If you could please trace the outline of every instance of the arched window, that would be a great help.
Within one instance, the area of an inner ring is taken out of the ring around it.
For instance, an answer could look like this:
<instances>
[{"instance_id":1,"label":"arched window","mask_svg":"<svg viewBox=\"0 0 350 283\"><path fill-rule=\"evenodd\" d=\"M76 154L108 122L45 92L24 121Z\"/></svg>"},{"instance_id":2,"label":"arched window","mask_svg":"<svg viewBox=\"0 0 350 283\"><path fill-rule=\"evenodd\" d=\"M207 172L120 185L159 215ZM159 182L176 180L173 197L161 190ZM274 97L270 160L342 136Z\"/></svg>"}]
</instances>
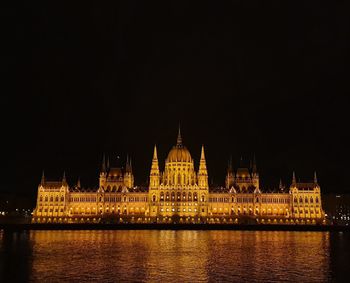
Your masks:
<instances>
[{"instance_id":1,"label":"arched window","mask_svg":"<svg viewBox=\"0 0 350 283\"><path fill-rule=\"evenodd\" d=\"M169 198L169 192L167 192L166 195L166 199L168 202Z\"/></svg>"},{"instance_id":2,"label":"arched window","mask_svg":"<svg viewBox=\"0 0 350 283\"><path fill-rule=\"evenodd\" d=\"M58 202L59 201L59 197L57 196L56 195L55 201Z\"/></svg>"},{"instance_id":3,"label":"arched window","mask_svg":"<svg viewBox=\"0 0 350 283\"><path fill-rule=\"evenodd\" d=\"M299 203L302 203L303 201L301 196L299 199Z\"/></svg>"},{"instance_id":4,"label":"arched window","mask_svg":"<svg viewBox=\"0 0 350 283\"><path fill-rule=\"evenodd\" d=\"M186 202L186 194L187 193L183 192L183 198L182 196L184 202L185 200Z\"/></svg>"},{"instance_id":5,"label":"arched window","mask_svg":"<svg viewBox=\"0 0 350 283\"><path fill-rule=\"evenodd\" d=\"M256 200L257 204L259 201L259 199L257 197Z\"/></svg>"},{"instance_id":6,"label":"arched window","mask_svg":"<svg viewBox=\"0 0 350 283\"><path fill-rule=\"evenodd\" d=\"M64 202L64 196L61 196L61 202Z\"/></svg>"},{"instance_id":7,"label":"arched window","mask_svg":"<svg viewBox=\"0 0 350 283\"><path fill-rule=\"evenodd\" d=\"M160 200L163 201L164 201L164 192L161 192L160 196Z\"/></svg>"},{"instance_id":8,"label":"arched window","mask_svg":"<svg viewBox=\"0 0 350 283\"><path fill-rule=\"evenodd\" d=\"M308 203L308 198L306 196L305 201L305 203Z\"/></svg>"},{"instance_id":9,"label":"arched window","mask_svg":"<svg viewBox=\"0 0 350 283\"><path fill-rule=\"evenodd\" d=\"M117 191L117 187L115 186L113 186L113 190L114 192Z\"/></svg>"},{"instance_id":10,"label":"arched window","mask_svg":"<svg viewBox=\"0 0 350 283\"><path fill-rule=\"evenodd\" d=\"M297 198L295 196L294 201L294 203L297 203Z\"/></svg>"},{"instance_id":11,"label":"arched window","mask_svg":"<svg viewBox=\"0 0 350 283\"><path fill-rule=\"evenodd\" d=\"M178 182L176 183L181 184L181 176L182 175L178 174Z\"/></svg>"},{"instance_id":12,"label":"arched window","mask_svg":"<svg viewBox=\"0 0 350 283\"><path fill-rule=\"evenodd\" d=\"M50 202L53 202L53 196L50 197Z\"/></svg>"},{"instance_id":13,"label":"arched window","mask_svg":"<svg viewBox=\"0 0 350 283\"><path fill-rule=\"evenodd\" d=\"M205 198L203 194L201 197L201 201L204 202L205 200Z\"/></svg>"},{"instance_id":14,"label":"arched window","mask_svg":"<svg viewBox=\"0 0 350 283\"><path fill-rule=\"evenodd\" d=\"M175 192L172 192L171 195L171 200L174 201L175 199Z\"/></svg>"},{"instance_id":15,"label":"arched window","mask_svg":"<svg viewBox=\"0 0 350 283\"><path fill-rule=\"evenodd\" d=\"M179 191L177 194L177 201L181 201L181 193Z\"/></svg>"},{"instance_id":16,"label":"arched window","mask_svg":"<svg viewBox=\"0 0 350 283\"><path fill-rule=\"evenodd\" d=\"M192 195L190 191L188 194L188 201L192 201Z\"/></svg>"},{"instance_id":17,"label":"arched window","mask_svg":"<svg viewBox=\"0 0 350 283\"><path fill-rule=\"evenodd\" d=\"M40 195L39 201L42 202L43 201L43 197L41 196Z\"/></svg>"},{"instance_id":18,"label":"arched window","mask_svg":"<svg viewBox=\"0 0 350 283\"><path fill-rule=\"evenodd\" d=\"M154 194L152 197L152 201L155 202L156 200L156 196Z\"/></svg>"},{"instance_id":19,"label":"arched window","mask_svg":"<svg viewBox=\"0 0 350 283\"><path fill-rule=\"evenodd\" d=\"M317 196L316 199L316 203L319 203L319 200Z\"/></svg>"},{"instance_id":20,"label":"arched window","mask_svg":"<svg viewBox=\"0 0 350 283\"><path fill-rule=\"evenodd\" d=\"M310 203L313 203L313 199L314 198L310 197Z\"/></svg>"},{"instance_id":21,"label":"arched window","mask_svg":"<svg viewBox=\"0 0 350 283\"><path fill-rule=\"evenodd\" d=\"M197 193L195 192L193 196L195 202L196 200L197 202Z\"/></svg>"},{"instance_id":22,"label":"arched window","mask_svg":"<svg viewBox=\"0 0 350 283\"><path fill-rule=\"evenodd\" d=\"M108 184L107 189L108 192L109 190L110 192L111 188Z\"/></svg>"},{"instance_id":23,"label":"arched window","mask_svg":"<svg viewBox=\"0 0 350 283\"><path fill-rule=\"evenodd\" d=\"M102 202L102 197L100 195L99 200L99 202Z\"/></svg>"}]
</instances>

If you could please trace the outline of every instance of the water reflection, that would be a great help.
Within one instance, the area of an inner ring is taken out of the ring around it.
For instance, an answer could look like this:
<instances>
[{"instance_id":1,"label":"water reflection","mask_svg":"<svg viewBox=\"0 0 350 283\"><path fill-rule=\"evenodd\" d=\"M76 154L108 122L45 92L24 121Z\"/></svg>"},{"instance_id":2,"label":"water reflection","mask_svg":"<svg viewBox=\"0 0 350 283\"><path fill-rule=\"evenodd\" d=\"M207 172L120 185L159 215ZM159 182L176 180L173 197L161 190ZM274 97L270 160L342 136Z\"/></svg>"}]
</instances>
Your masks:
<instances>
[{"instance_id":1,"label":"water reflection","mask_svg":"<svg viewBox=\"0 0 350 283\"><path fill-rule=\"evenodd\" d=\"M204 282L208 281L253 282L267 281L272 282L286 281L315 282L325 282L331 280L334 275L331 271L331 249L330 244L337 235L320 232L285 232L243 231L33 231L26 233L1 234L2 269L0 272L9 278L20 270L22 275L21 279L56 282L63 281L113 281Z\"/></svg>"}]
</instances>

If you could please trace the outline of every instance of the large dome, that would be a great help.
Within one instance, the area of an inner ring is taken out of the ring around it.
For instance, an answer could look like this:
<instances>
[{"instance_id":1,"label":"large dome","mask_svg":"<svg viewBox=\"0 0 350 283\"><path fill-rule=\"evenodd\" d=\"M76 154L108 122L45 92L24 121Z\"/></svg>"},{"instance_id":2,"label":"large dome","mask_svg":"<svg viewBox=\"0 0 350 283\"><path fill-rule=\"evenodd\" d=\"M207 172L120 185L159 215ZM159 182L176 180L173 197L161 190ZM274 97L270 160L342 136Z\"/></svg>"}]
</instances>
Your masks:
<instances>
[{"instance_id":1,"label":"large dome","mask_svg":"<svg viewBox=\"0 0 350 283\"><path fill-rule=\"evenodd\" d=\"M167 160L169 162L191 162L192 160L190 153L186 147L182 146L176 145L170 151L168 155Z\"/></svg>"},{"instance_id":2,"label":"large dome","mask_svg":"<svg viewBox=\"0 0 350 283\"><path fill-rule=\"evenodd\" d=\"M180 131L180 127L179 129L177 141L177 145L172 148L169 153L167 159L168 162L191 162L192 160L191 155L187 148L186 147L182 145L182 140Z\"/></svg>"}]
</instances>

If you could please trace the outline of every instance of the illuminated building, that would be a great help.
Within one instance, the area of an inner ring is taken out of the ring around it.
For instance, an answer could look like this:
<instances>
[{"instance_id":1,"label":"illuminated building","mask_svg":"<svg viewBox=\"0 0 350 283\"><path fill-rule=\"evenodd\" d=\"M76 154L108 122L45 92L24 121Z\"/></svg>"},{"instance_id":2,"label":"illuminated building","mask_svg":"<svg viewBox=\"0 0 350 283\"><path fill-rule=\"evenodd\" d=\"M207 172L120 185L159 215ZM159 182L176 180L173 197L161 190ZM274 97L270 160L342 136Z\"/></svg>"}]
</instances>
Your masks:
<instances>
[{"instance_id":1,"label":"illuminated building","mask_svg":"<svg viewBox=\"0 0 350 283\"><path fill-rule=\"evenodd\" d=\"M263 192L259 185L259 175L257 171L255 159L251 168L242 167L234 171L230 165L227 172L225 187L209 188L204 146L202 146L198 172L195 168L195 164L188 149L183 145L181 135L179 130L177 142L170 151L165 161L165 171L160 171L156 145L154 148L148 188L134 186L134 178L132 170L131 161L127 158L125 169L110 167L108 160L103 159L99 180L99 188L95 190L85 190L81 188L80 183L73 187L69 187L64 174L61 182L52 182L46 181L44 173L38 188L37 205L33 213L33 222L99 222L103 221L118 222L205 223L284 223L288 224L297 223L323 223L324 217L321 201L321 193L315 173L313 182L307 183L297 183L294 172L289 190L285 192L282 186L278 192Z\"/></svg>"}]
</instances>

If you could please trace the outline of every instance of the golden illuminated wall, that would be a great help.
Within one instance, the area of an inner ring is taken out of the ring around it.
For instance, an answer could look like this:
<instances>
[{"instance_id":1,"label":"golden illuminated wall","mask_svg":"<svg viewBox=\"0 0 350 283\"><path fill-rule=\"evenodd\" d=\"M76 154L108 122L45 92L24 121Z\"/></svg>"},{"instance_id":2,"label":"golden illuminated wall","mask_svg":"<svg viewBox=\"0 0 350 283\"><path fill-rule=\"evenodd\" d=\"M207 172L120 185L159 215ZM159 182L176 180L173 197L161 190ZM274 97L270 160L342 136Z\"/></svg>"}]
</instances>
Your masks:
<instances>
[{"instance_id":1,"label":"golden illuminated wall","mask_svg":"<svg viewBox=\"0 0 350 283\"><path fill-rule=\"evenodd\" d=\"M259 189L259 176L254 165L251 172L246 168L239 168L236 174L229 172L226 179L227 188L221 188L217 191L209 192L207 167L204 152L204 147L202 146L198 172L196 172L191 154L183 144L179 133L177 143L170 151L165 161L165 168L162 173L159 168L157 150L155 146L151 166L149 188L143 189L133 186L134 181L130 163L127 162L127 168L125 172L118 168L108 168L104 165L100 175L100 185L97 191L82 191L79 185L70 189L67 184L64 175L61 182L46 182L44 175L38 189L37 204L33 214L33 221L60 221L64 219L100 219L106 217L117 219L131 218L140 219L144 221L185 221L189 222L208 221L230 221L243 217L248 217L259 220L268 219L291 220L324 220L324 213L322 209L320 188L317 183L316 174L314 183L297 183L293 173L293 181L289 191L285 193L262 193Z\"/></svg>"},{"instance_id":2,"label":"golden illuminated wall","mask_svg":"<svg viewBox=\"0 0 350 283\"><path fill-rule=\"evenodd\" d=\"M322 208L321 196L320 187L316 184L311 184L306 188L298 188L298 184L292 185L290 190L291 192L291 208L293 217L298 218L324 218L324 212Z\"/></svg>"},{"instance_id":3,"label":"golden illuminated wall","mask_svg":"<svg viewBox=\"0 0 350 283\"><path fill-rule=\"evenodd\" d=\"M61 182L46 182L40 184L38 188L37 200L37 204L35 209L32 215L39 217L61 217L65 216L67 211L66 206L68 194L68 185Z\"/></svg>"}]
</instances>

